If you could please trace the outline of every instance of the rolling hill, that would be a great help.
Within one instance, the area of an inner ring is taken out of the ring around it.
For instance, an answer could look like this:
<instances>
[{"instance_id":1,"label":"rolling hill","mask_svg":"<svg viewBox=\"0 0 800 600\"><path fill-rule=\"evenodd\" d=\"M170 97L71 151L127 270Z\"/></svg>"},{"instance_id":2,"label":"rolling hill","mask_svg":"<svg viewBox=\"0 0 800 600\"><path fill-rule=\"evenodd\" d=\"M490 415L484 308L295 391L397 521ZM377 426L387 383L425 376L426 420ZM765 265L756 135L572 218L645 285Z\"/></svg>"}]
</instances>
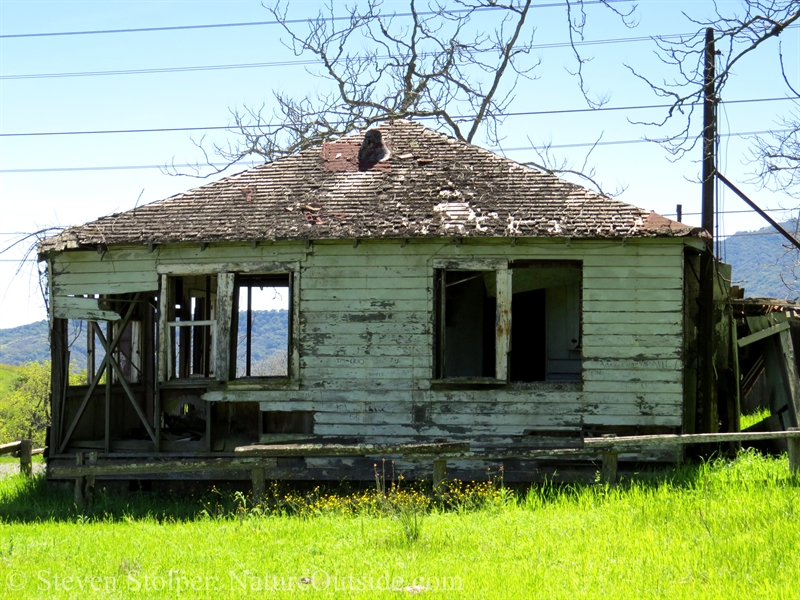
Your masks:
<instances>
[{"instance_id":1,"label":"rolling hill","mask_svg":"<svg viewBox=\"0 0 800 600\"><path fill-rule=\"evenodd\" d=\"M37 322L10 329L0 329L0 364L17 365L32 361L49 360L48 326L46 321ZM252 354L254 363L267 358L279 350L285 348L288 334L288 311L284 310L274 311L253 311ZM86 334L85 323L76 321L70 322L69 335L72 370L83 370L86 366ZM239 332L245 331L245 315L240 314Z\"/></svg>"},{"instance_id":2,"label":"rolling hill","mask_svg":"<svg viewBox=\"0 0 800 600\"><path fill-rule=\"evenodd\" d=\"M788 243L781 235L768 235L775 232L774 227L768 226L756 231L740 232L728 237L724 243L724 261L733 266L733 284L745 287L745 297L765 297L785 299L793 299L800 296L800 288L796 279L800 272L800 251L787 249ZM798 226L797 219L780 224L791 233L796 233ZM792 268L797 265L797 274Z\"/></svg>"}]
</instances>

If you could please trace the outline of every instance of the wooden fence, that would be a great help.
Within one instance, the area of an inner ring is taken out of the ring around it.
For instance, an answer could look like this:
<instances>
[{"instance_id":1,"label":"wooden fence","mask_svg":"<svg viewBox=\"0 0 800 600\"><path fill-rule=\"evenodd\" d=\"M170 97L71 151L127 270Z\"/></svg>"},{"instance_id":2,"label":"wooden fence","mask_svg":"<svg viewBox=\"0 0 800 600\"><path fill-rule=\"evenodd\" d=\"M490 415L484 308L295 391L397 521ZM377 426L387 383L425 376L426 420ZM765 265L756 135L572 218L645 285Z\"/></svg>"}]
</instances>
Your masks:
<instances>
[{"instance_id":1,"label":"wooden fence","mask_svg":"<svg viewBox=\"0 0 800 600\"><path fill-rule=\"evenodd\" d=\"M44 454L44 448L40 448L34 449L31 441L27 439L0 445L0 456L8 454L19 457L20 463L20 472L25 475L30 477L32 474L32 455Z\"/></svg>"},{"instance_id":2,"label":"wooden fence","mask_svg":"<svg viewBox=\"0 0 800 600\"><path fill-rule=\"evenodd\" d=\"M787 440L790 472L800 474L800 428L791 428L787 431L627 436L623 437L609 436L582 439L583 447L558 449L517 451L499 454L470 451L467 443L408 444L392 446L369 445L309 444L255 445L236 448L236 458L206 458L199 460L184 459L116 464L97 464L98 452L77 453L75 467L51 467L50 475L57 478L75 478L75 501L79 506L91 501L96 476L138 476L165 473L186 473L211 470L215 471L246 470L251 472L254 497L262 497L265 490L265 473L268 468L274 468L278 457L317 456L356 456L401 455L406 459L420 462L433 459L433 484L436 489L446 478L447 460L481 459L488 460L589 455L602 457L601 480L612 484L617 481L618 455L624 452L638 451L646 447L657 447L750 441L782 438Z\"/></svg>"}]
</instances>

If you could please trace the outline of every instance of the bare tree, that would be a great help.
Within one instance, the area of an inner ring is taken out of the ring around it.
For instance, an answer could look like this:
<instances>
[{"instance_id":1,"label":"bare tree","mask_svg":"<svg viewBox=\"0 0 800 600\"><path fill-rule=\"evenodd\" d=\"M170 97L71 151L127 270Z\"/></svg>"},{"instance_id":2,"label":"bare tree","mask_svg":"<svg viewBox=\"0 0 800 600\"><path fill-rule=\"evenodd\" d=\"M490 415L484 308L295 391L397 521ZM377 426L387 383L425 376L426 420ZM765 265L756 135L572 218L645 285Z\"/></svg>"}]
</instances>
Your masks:
<instances>
[{"instance_id":1,"label":"bare tree","mask_svg":"<svg viewBox=\"0 0 800 600\"><path fill-rule=\"evenodd\" d=\"M707 28L713 28L716 49L719 56L714 82L714 95L718 102L736 66L756 51L760 60L770 52L768 41L779 37L785 29L800 19L800 0L742 0L738 5L728 2L719 4L714 0L714 17L707 19L696 19L684 13L687 19L698 27L696 32L678 39L655 37L658 58L671 68L672 78L659 81L628 66L637 77L646 82L657 95L670 99L672 103L663 120L639 123L661 127L676 122L679 130L659 140L677 159L694 149L702 135L701 127L696 126L697 119L702 117L702 105L704 90L704 73L705 33ZM782 130L754 138L753 153L761 167L758 176L763 184L783 181L782 189L787 190L798 183L797 171L799 154L798 149L798 113L794 111L779 119ZM780 62L787 96L797 101L800 97L786 76L783 66L783 57L779 43L775 49L774 60Z\"/></svg>"},{"instance_id":2,"label":"bare tree","mask_svg":"<svg viewBox=\"0 0 800 600\"><path fill-rule=\"evenodd\" d=\"M417 0L409 0L408 13L388 12L381 0L373 0L344 10L332 1L303 27L287 17L287 5L276 4L266 7L285 32L284 44L297 56L313 56L320 66L308 72L330 83L328 89L299 99L279 90L273 92L276 108L268 113L265 105L231 110L233 141L207 147L202 139L196 143L205 156L205 164L197 165L194 176L211 176L244 158L256 156L267 162L390 118L425 119L462 141L475 142L481 134L488 143L498 144L503 115L514 99L514 89L520 78L535 79L534 71L540 62L528 59L534 32L531 0L456 0L447 4L432 0L422 7ZM598 4L587 0L567 0L567 28L572 42L582 38L586 20L585 3ZM603 103L603 98L591 99L582 72L587 59L573 47L577 66L574 71L582 93L593 108ZM633 26L632 14L610 6L620 0L599 0L601 4L619 16L626 25ZM227 165L215 168L211 156L221 157ZM560 171L545 165L545 170Z\"/></svg>"}]
</instances>

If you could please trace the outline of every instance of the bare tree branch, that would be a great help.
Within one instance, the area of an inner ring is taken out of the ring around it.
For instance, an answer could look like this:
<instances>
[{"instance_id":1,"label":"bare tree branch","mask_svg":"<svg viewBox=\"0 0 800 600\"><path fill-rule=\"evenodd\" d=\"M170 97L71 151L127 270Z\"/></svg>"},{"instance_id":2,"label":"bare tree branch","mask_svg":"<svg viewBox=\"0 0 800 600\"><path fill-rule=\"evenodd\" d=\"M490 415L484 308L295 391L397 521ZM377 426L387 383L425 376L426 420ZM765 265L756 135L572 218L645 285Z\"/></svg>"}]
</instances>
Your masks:
<instances>
[{"instance_id":1,"label":"bare tree branch","mask_svg":"<svg viewBox=\"0 0 800 600\"><path fill-rule=\"evenodd\" d=\"M595 169L589 166L589 161L592 153L602 139L603 134L601 134L584 156L583 163L579 169L573 168L567 159L555 157L552 153L550 141L537 147L529 137L528 138L531 148L539 157L539 161L529 161L521 164L534 167L552 175L572 175L589 184L600 194L611 197L622 194L628 187L623 186L612 191L604 189L602 185L597 179Z\"/></svg>"},{"instance_id":2,"label":"bare tree branch","mask_svg":"<svg viewBox=\"0 0 800 600\"><path fill-rule=\"evenodd\" d=\"M205 138L195 141L204 157L188 172L178 172L173 163L164 167L165 174L212 177L247 157L271 161L391 118L425 119L460 140L475 143L481 135L490 144L499 144L503 115L514 100L514 89L521 78L534 80L539 61L529 59L534 30L530 12L534 6L530 0L454 0L446 5L438 0L408 0L408 13L391 12L382 0L372 0L347 8L331 0L303 27L287 16L289 5L279 2L265 7L284 30L283 44L297 56L312 54L319 66L306 71L330 86L300 99L278 90L273 91L274 109L268 112L265 106L231 110L232 141L207 145ZM568 0L567 7L581 10L581 19L567 18L571 41L582 37L586 21L584 0ZM581 91L592 107L600 104L589 99L581 65L588 60L575 51ZM625 13L611 6L612 0L602 0L602 4L633 27L633 9ZM223 159L223 167L212 161L212 157Z\"/></svg>"},{"instance_id":3,"label":"bare tree branch","mask_svg":"<svg viewBox=\"0 0 800 600\"><path fill-rule=\"evenodd\" d=\"M772 38L776 38L789 26L800 20L800 2L796 0L742 0L739 10L729 8L731 3L724 3L725 14L721 11L719 3L714 2L715 16L710 19L698 20L683 14L699 28L696 33L675 40L657 37L653 38L657 46L656 56L676 73L673 79L658 81L638 71L632 65L626 65L635 76L646 83L658 96L672 99L672 104L663 120L646 122L630 121L639 124L662 127L676 121L680 121L679 129L660 142L674 157L679 158L694 149L701 135L700 129L694 126L696 107L702 105L703 93L703 62L705 50L705 31L708 27L715 29L715 44L719 58L714 83L715 97L719 98L735 66ZM797 98L797 93L784 76L788 90ZM759 50L760 57L766 50Z\"/></svg>"}]
</instances>

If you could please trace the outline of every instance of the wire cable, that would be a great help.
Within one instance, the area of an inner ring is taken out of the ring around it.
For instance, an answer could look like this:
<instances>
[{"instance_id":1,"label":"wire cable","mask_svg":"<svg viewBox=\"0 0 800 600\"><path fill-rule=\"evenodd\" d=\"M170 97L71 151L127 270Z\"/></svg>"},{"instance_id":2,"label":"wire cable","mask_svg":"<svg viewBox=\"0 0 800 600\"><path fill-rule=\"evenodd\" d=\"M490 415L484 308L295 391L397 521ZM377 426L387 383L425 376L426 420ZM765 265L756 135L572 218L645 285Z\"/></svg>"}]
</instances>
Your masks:
<instances>
[{"instance_id":1,"label":"wire cable","mask_svg":"<svg viewBox=\"0 0 800 600\"><path fill-rule=\"evenodd\" d=\"M134 170L176 168L219 167L236 165L251 168L265 163L254 164L234 163L211 163L205 164L185 163L183 164L139 165L72 167L26 168L8 169L0 169L0 173L31 173L54 172L99 171L122 170ZM636 139L632 140L601 141L566 144L555 144L547 146L531 146L511 148L503 148L504 152L514 152L550 149L559 149L585 147L665 142L667 139ZM738 136L743 137L753 135L762 135L784 130L774 131L757 131L721 134L719 136Z\"/></svg>"},{"instance_id":2,"label":"wire cable","mask_svg":"<svg viewBox=\"0 0 800 600\"><path fill-rule=\"evenodd\" d=\"M38 38L47 37L110 34L121 34L151 32L210 29L281 25L280 21L261 21L196 25L190 25L136 28L74 31L58 32L43 32L8 34L0 34L0 39ZM583 0L582 5L621 3L629 3L634 0ZM496 10L501 7L486 7L475 9L456 9L449 12L454 14L472 12L479 12ZM558 3L536 4L530 7L536 9L559 7L565 7L566 3L560 2ZM290 24L311 23L317 20L315 17L310 19L300 19L286 20L285 23ZM347 16L322 18L326 21L340 21L345 20L349 21L351 17ZM438 15L438 11L425 11L416 13L420 16ZM410 13L394 13L391 17L405 17L414 16Z\"/></svg>"},{"instance_id":3,"label":"wire cable","mask_svg":"<svg viewBox=\"0 0 800 600\"><path fill-rule=\"evenodd\" d=\"M282 125L269 123L260 125L187 127L149 128L101 130L85 130L65 131L0 133L0 137L22 137L45 136L78 135L131 134L197 131L230 130L243 129L261 129L268 130L278 128ZM672 104L656 104L652 105L642 105L611 107L566 109L537 111L528 111L497 113L496 116L503 118L510 117L589 113L616 111L645 110L663 108L669 108ZM730 104L755 103L794 100L788 97L777 97L773 98L763 98L722 101L719 103ZM465 115L453 115L453 119L459 119L474 118ZM422 117L417 120L430 120L436 117Z\"/></svg>"}]
</instances>

